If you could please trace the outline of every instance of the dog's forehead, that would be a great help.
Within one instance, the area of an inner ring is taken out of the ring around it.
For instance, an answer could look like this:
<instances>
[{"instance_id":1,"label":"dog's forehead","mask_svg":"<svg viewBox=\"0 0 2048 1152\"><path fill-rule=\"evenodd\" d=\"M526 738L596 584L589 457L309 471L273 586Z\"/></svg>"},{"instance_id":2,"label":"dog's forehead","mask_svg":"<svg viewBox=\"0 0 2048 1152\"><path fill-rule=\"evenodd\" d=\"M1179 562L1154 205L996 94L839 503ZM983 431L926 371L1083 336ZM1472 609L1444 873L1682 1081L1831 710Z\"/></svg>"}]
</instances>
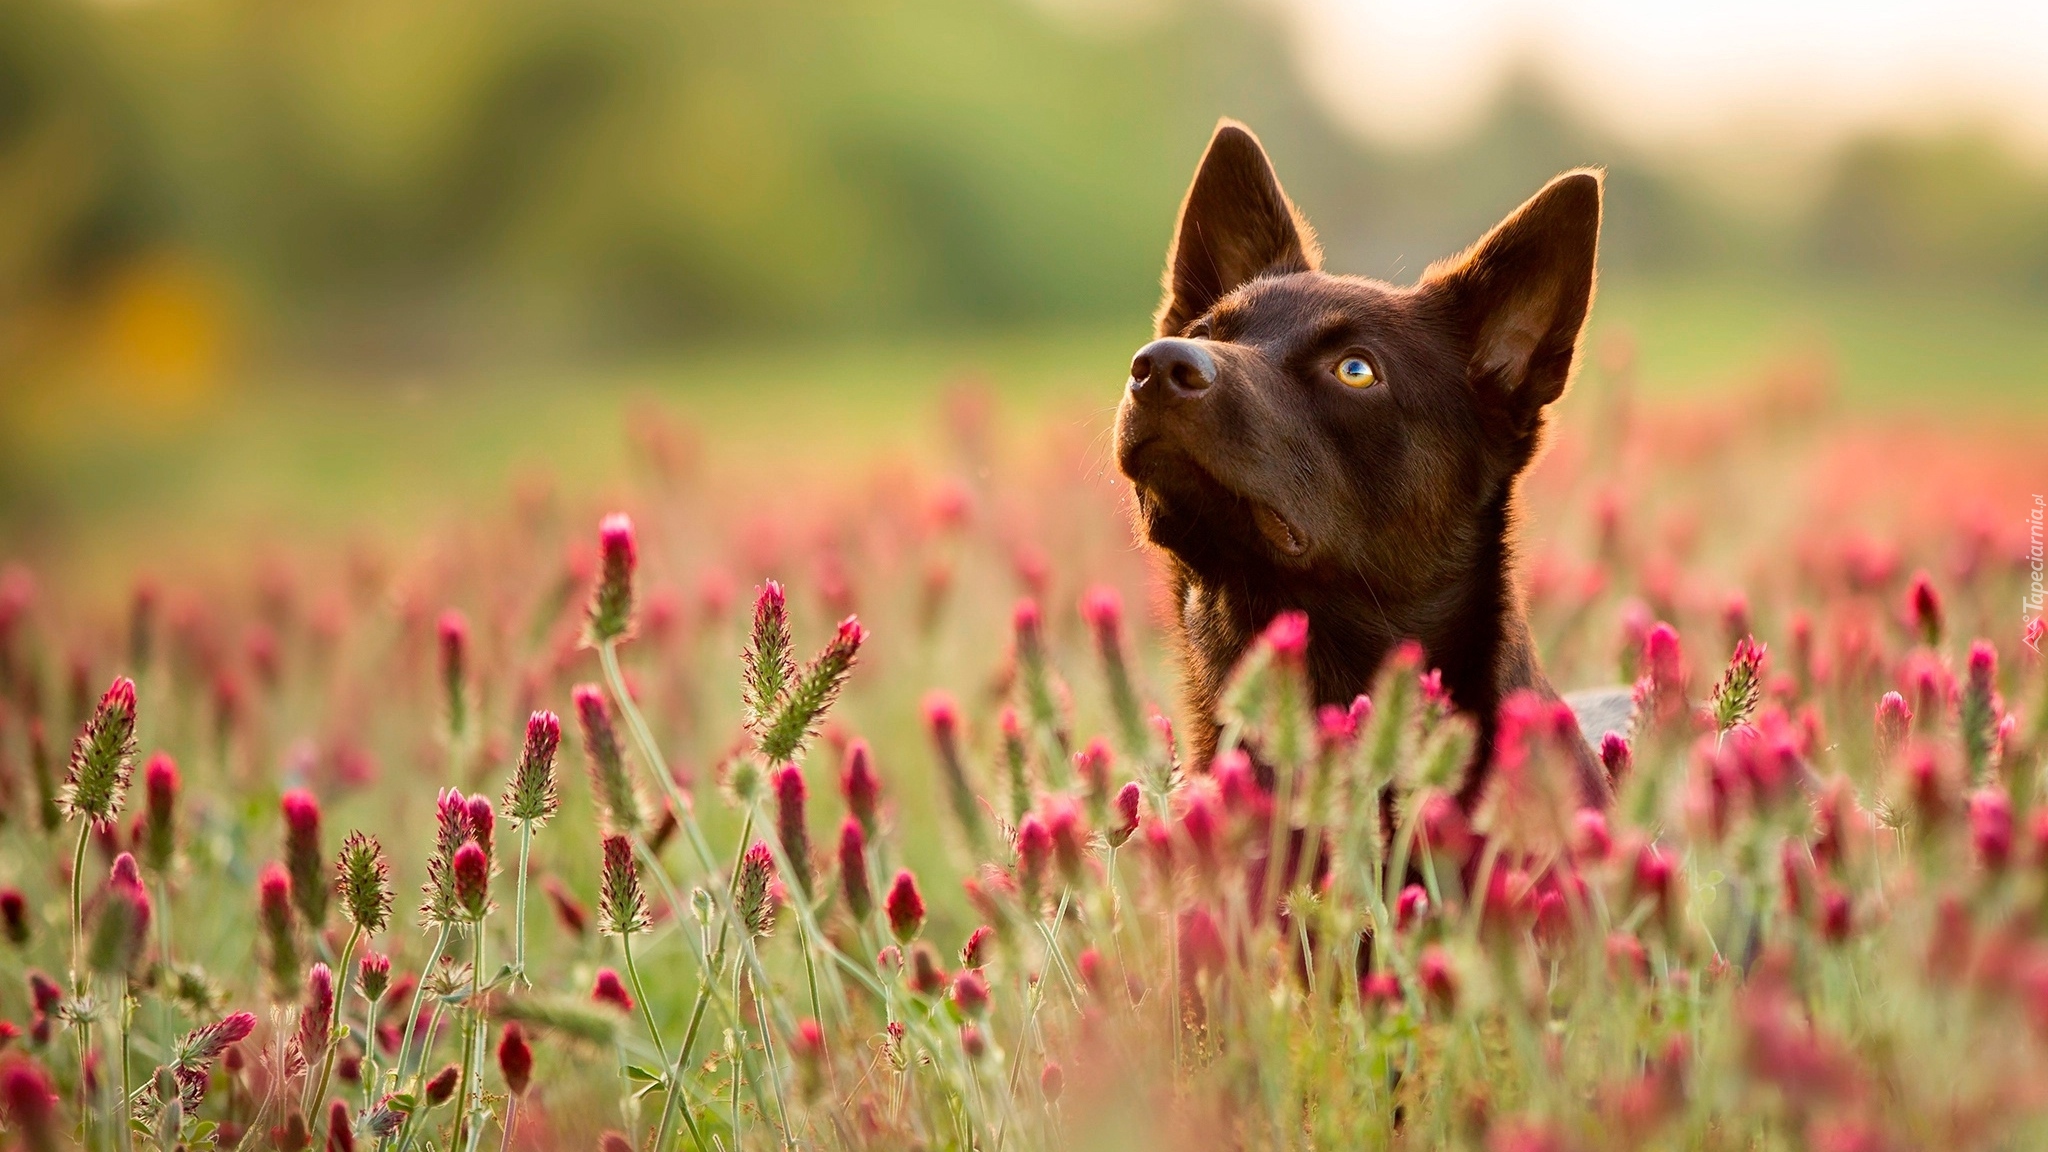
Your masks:
<instances>
[{"instance_id":1,"label":"dog's forehead","mask_svg":"<svg viewBox=\"0 0 2048 1152\"><path fill-rule=\"evenodd\" d=\"M1212 324L1230 332L1231 338L1248 342L1297 339L1336 327L1349 326L1368 328L1396 321L1404 314L1402 291L1389 285L1362 277L1332 275L1317 271L1256 278L1225 297L1211 313Z\"/></svg>"}]
</instances>

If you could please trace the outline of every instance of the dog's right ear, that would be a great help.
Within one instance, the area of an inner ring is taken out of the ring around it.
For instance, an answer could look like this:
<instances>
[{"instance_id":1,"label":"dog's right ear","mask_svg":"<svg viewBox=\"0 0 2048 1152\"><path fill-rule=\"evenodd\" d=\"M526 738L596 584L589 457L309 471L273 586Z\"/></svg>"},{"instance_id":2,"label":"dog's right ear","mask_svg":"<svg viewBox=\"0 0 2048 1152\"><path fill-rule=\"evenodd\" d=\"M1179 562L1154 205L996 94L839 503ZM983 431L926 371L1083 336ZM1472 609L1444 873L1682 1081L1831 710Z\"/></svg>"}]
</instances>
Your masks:
<instances>
[{"instance_id":1,"label":"dog's right ear","mask_svg":"<svg viewBox=\"0 0 2048 1152\"><path fill-rule=\"evenodd\" d=\"M1242 124L1225 118L1218 124L1181 207L1175 240L1169 252L1164 280L1165 295L1155 320L1159 336L1179 335L1219 299L1247 281L1263 274L1308 271L1320 266L1321 255L1312 231L1288 200L1258 139Z\"/></svg>"}]
</instances>

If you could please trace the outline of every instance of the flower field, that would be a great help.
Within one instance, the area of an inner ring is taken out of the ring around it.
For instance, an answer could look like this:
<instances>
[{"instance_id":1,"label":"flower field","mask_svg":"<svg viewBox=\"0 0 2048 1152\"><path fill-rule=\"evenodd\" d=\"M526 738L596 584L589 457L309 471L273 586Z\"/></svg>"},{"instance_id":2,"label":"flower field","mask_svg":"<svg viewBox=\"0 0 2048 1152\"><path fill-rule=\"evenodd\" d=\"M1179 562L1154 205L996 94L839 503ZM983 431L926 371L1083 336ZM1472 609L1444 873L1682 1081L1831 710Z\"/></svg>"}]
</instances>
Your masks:
<instances>
[{"instance_id":1,"label":"flower field","mask_svg":"<svg viewBox=\"0 0 2048 1152\"><path fill-rule=\"evenodd\" d=\"M24 563L0 577L0 1138L24 1149L1031 1148L2002 1149L2048 1141L2048 678L2037 650L2040 458L2022 429L1891 425L1840 415L1811 364L1767 373L1736 394L1653 403L1612 355L1588 371L1549 452L1525 485L1522 568L1539 648L1560 688L1634 684L1636 723L1600 746L1618 797L1609 811L1578 809L1560 742L1577 738L1556 704L1521 695L1504 705L1499 753L1475 807L1458 806L1473 730L1445 707L1424 651L1404 649L1356 701L1307 699L1303 616L1280 615L1231 683L1216 760L1188 763L1164 605L1100 435L1102 420L1019 429L972 391L948 400L933 460L725 475L655 422L627 442L635 479L600 502L526 488L401 548L308 546L244 568L139 576L124 602L84 603Z\"/></svg>"}]
</instances>

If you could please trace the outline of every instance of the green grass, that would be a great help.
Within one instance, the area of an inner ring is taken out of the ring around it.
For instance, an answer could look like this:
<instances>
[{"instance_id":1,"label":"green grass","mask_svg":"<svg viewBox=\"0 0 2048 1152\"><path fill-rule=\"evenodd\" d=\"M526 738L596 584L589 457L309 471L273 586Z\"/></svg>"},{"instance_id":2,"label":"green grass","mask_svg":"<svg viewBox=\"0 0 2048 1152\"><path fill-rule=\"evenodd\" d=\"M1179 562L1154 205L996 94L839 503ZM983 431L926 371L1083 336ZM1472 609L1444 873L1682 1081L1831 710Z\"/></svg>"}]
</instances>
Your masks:
<instances>
[{"instance_id":1,"label":"green grass","mask_svg":"<svg viewBox=\"0 0 2048 1152\"><path fill-rule=\"evenodd\" d=\"M183 417L121 419L93 401L40 398L42 415L16 457L12 550L62 556L85 573L127 569L139 553L173 562L255 529L297 538L411 532L524 476L546 475L570 493L594 493L620 478L621 435L644 423L649 401L692 429L713 473L756 468L767 484L783 469L832 467L894 456L929 458L945 449L938 399L961 381L978 381L996 394L1003 420L1058 421L1087 436L1105 425L1118 396L1126 357L1145 335L1145 316L1140 311L1090 330L865 340L782 338L608 366L518 366L381 380L314 370L250 376ZM1603 286L1589 346L1597 350L1624 331L1638 344L1643 384L1651 395L1694 396L1753 385L1772 362L1822 352L1835 366L1841 411L1961 420L2038 414L2042 367L2048 364L2048 316L2022 300L1726 276L1665 283L1613 280Z\"/></svg>"}]
</instances>

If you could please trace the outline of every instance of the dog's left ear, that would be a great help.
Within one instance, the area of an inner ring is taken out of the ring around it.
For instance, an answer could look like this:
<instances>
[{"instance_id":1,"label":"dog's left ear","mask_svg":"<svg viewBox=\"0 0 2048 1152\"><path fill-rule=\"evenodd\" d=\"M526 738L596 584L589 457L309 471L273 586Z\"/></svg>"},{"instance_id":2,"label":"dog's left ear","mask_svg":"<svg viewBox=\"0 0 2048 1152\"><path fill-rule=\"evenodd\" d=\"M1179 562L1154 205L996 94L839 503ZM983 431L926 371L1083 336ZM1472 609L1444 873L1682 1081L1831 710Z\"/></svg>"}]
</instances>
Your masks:
<instances>
[{"instance_id":1,"label":"dog's left ear","mask_svg":"<svg viewBox=\"0 0 2048 1152\"><path fill-rule=\"evenodd\" d=\"M1247 126L1227 118L1219 122L1183 202L1167 262L1164 297L1155 318L1157 335L1174 337L1228 293L1261 274L1309 271L1320 267L1321 255L1312 231L1288 199L1260 142Z\"/></svg>"},{"instance_id":2,"label":"dog's left ear","mask_svg":"<svg viewBox=\"0 0 2048 1152\"><path fill-rule=\"evenodd\" d=\"M1431 267L1423 279L1427 289L1448 294L1452 313L1462 322L1473 348L1467 374L1472 386L1504 401L1518 422L1530 420L1563 393L1570 375L1578 341L1592 302L1602 206L1602 175L1594 170L1581 170L1558 176L1463 254Z\"/></svg>"}]
</instances>

